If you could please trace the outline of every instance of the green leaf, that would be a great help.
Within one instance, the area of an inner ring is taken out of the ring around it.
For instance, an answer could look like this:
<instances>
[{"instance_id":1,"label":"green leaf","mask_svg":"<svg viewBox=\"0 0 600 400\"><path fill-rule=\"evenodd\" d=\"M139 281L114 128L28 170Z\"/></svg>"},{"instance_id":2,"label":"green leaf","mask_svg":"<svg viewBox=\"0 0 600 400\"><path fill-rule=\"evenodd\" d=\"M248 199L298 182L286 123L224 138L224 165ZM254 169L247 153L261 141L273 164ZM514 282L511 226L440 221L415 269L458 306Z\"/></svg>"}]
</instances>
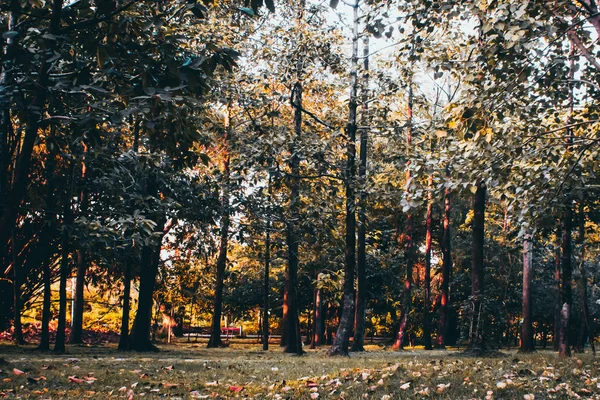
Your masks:
<instances>
[{"instance_id":1,"label":"green leaf","mask_svg":"<svg viewBox=\"0 0 600 400\"><path fill-rule=\"evenodd\" d=\"M252 8L244 7L239 7L238 10L250 16L254 16L255 14L254 10L250 9Z\"/></svg>"},{"instance_id":2,"label":"green leaf","mask_svg":"<svg viewBox=\"0 0 600 400\"><path fill-rule=\"evenodd\" d=\"M19 33L16 31L7 31L2 34L2 37L5 39L10 39L15 37L18 36Z\"/></svg>"}]
</instances>

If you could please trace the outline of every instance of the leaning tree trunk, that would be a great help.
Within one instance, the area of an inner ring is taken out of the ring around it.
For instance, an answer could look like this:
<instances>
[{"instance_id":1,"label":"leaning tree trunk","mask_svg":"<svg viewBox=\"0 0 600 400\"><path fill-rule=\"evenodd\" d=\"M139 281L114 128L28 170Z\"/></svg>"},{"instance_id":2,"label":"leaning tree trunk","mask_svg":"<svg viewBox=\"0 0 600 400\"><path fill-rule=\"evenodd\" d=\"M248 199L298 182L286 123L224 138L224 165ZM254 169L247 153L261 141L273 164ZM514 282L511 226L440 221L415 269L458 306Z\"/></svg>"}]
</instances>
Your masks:
<instances>
[{"instance_id":1,"label":"leaning tree trunk","mask_svg":"<svg viewBox=\"0 0 600 400\"><path fill-rule=\"evenodd\" d=\"M473 204L473 209L474 213L472 225L472 249L471 272L472 289L471 293L472 303L472 312L469 339L468 351L474 354L480 354L485 352L484 329L486 320L483 300L484 294L484 233L486 193L487 189L484 182L479 182L477 187Z\"/></svg>"},{"instance_id":2,"label":"leaning tree trunk","mask_svg":"<svg viewBox=\"0 0 600 400\"><path fill-rule=\"evenodd\" d=\"M519 352L524 353L529 353L535 351L534 344L532 306L531 290L532 276L532 238L531 234L526 234L523 241L523 285L522 304L523 322L521 328L521 344Z\"/></svg>"},{"instance_id":3,"label":"leaning tree trunk","mask_svg":"<svg viewBox=\"0 0 600 400\"><path fill-rule=\"evenodd\" d=\"M446 178L447 184L445 190L444 210L441 245L442 255L442 266L441 293L439 325L436 343L438 348L445 348L448 325L449 293L449 287L450 273L452 268L451 245L450 218L451 205L450 200L450 190L448 186L449 176L449 168L446 166Z\"/></svg>"},{"instance_id":4,"label":"leaning tree trunk","mask_svg":"<svg viewBox=\"0 0 600 400\"><path fill-rule=\"evenodd\" d=\"M355 0L353 7L354 11L352 54L350 78L351 82L349 106L349 116L346 131L347 136L346 159L346 164L344 177L346 214L345 219L345 252L343 298L343 308L334 342L329 352L330 355L348 355L349 342L354 320L354 280L356 265L356 227L355 192L356 154L356 138L357 96L358 42L359 38L358 27L359 22L358 17L359 0Z\"/></svg>"},{"instance_id":5,"label":"leaning tree trunk","mask_svg":"<svg viewBox=\"0 0 600 400\"><path fill-rule=\"evenodd\" d=\"M227 261L230 218L230 206L229 208L230 197L229 188L230 184L229 180L230 176L230 157L228 148L229 132L229 108L228 108L224 125L225 129L224 144L225 158L223 166L223 175L221 205L221 223L219 252L217 260L217 272L213 304L213 315L211 327L211 334L207 346L209 348L214 348L223 346L221 338L221 327L222 305L224 282L224 278Z\"/></svg>"},{"instance_id":6,"label":"leaning tree trunk","mask_svg":"<svg viewBox=\"0 0 600 400\"><path fill-rule=\"evenodd\" d=\"M367 197L366 182L369 123L367 112L368 111L369 53L369 36L364 34L363 43L363 66L364 72L362 94L362 106L364 126L360 132L360 158L358 179L360 188L358 215L358 235L357 268L356 266L357 276L356 305L354 324L354 334L352 347L352 351L364 351L364 345L366 314L367 289L366 268L366 203Z\"/></svg>"},{"instance_id":7,"label":"leaning tree trunk","mask_svg":"<svg viewBox=\"0 0 600 400\"><path fill-rule=\"evenodd\" d=\"M27 187L30 181L29 177L33 150L43 118L42 115L45 108L47 96L47 90L50 81L51 59L55 57L56 39L44 39L44 56L39 71L37 80L34 85L35 90L32 98L28 103L25 132L14 170L12 187L6 199L0 218L0 246L6 245L17 219L20 205L26 193ZM50 25L47 36L59 36L63 6L63 0L52 0L52 12L50 16Z\"/></svg>"}]
</instances>

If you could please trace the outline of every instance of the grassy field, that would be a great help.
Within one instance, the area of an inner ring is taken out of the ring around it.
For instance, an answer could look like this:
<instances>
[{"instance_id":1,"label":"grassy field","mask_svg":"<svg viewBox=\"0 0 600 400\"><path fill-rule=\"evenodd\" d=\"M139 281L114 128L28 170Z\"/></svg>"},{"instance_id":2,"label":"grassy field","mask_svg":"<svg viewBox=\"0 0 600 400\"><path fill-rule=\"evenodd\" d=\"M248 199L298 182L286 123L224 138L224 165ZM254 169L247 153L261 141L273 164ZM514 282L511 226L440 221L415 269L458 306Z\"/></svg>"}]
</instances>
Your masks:
<instances>
[{"instance_id":1,"label":"grassy field","mask_svg":"<svg viewBox=\"0 0 600 400\"><path fill-rule=\"evenodd\" d=\"M161 352L152 354L120 353L113 347L69 347L66 355L42 354L27 348L17 348L8 343L0 345L3 360L0 366L0 397L41 399L120 398L220 399L239 398L272 399L416 399L420 398L451 399L535 399L600 398L600 367L592 354L577 355L567 360L560 360L554 353L542 351L529 356L506 351L502 357L476 359L462 357L458 351L426 351L418 349L395 352L376 346L369 347L367 352L353 354L349 357L326 357L325 349L310 350L303 356L286 355L276 346L264 353L258 344L235 344L223 349L206 349L203 343L180 343L161 347Z\"/></svg>"}]
</instances>

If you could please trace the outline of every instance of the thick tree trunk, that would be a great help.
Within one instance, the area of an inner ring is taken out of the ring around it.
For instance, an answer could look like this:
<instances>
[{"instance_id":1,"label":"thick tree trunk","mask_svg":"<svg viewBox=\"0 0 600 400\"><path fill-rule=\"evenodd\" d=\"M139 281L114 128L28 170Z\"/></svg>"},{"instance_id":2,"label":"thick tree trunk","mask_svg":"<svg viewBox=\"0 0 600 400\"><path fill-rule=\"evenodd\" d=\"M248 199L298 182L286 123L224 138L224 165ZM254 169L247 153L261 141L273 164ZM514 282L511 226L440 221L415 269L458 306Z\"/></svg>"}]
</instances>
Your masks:
<instances>
[{"instance_id":1,"label":"thick tree trunk","mask_svg":"<svg viewBox=\"0 0 600 400\"><path fill-rule=\"evenodd\" d=\"M356 266L356 215L355 180L356 168L357 96L358 42L359 38L358 27L358 16L359 0L355 0L353 7L354 11L353 42L350 78L351 82L349 106L349 116L346 131L347 136L346 159L346 164L344 177L346 214L345 219L345 251L344 278L343 309L334 342L329 352L330 355L348 355L349 342L353 327L354 317L354 281Z\"/></svg>"},{"instance_id":2,"label":"thick tree trunk","mask_svg":"<svg viewBox=\"0 0 600 400\"><path fill-rule=\"evenodd\" d=\"M450 218L451 205L450 200L450 191L447 185L445 192L445 201L443 223L443 232L441 242L442 257L443 257L441 288L440 315L438 333L436 343L438 348L445 348L448 328L449 289L450 272L452 268L451 245ZM449 170L446 166L446 179L449 180Z\"/></svg>"},{"instance_id":3,"label":"thick tree trunk","mask_svg":"<svg viewBox=\"0 0 600 400\"><path fill-rule=\"evenodd\" d=\"M524 353L529 353L535 351L534 344L532 306L531 290L532 276L532 239L531 234L526 234L523 241L523 285L522 304L523 322L521 326L521 344L519 352Z\"/></svg>"},{"instance_id":4,"label":"thick tree trunk","mask_svg":"<svg viewBox=\"0 0 600 400\"><path fill-rule=\"evenodd\" d=\"M11 240L12 244L12 248L11 250L13 261L13 314L14 320L13 329L14 327L13 336L14 344L21 345L25 344L23 336L21 318L21 267L18 253L19 249L17 241L16 228L13 231Z\"/></svg>"},{"instance_id":5,"label":"thick tree trunk","mask_svg":"<svg viewBox=\"0 0 600 400\"><path fill-rule=\"evenodd\" d=\"M368 150L368 136L369 132L368 128L362 128L360 132L360 158L358 179L360 190L358 205L358 238L357 261L357 277L356 306L354 324L354 334L352 347L352 351L364 351L364 345L366 314L367 289L366 268L366 202L367 198L366 185L367 160ZM363 68L364 72L362 94L362 100L363 124L368 127L369 121L367 113L368 109L369 55L369 35L364 35L363 40Z\"/></svg>"},{"instance_id":6,"label":"thick tree trunk","mask_svg":"<svg viewBox=\"0 0 600 400\"><path fill-rule=\"evenodd\" d=\"M124 351L125 350L129 350L129 335L130 313L131 282L132 278L132 268L131 261L127 260L125 264L125 267L123 283L124 286L123 297L122 316L121 321L120 337L118 346L118 350Z\"/></svg>"},{"instance_id":7,"label":"thick tree trunk","mask_svg":"<svg viewBox=\"0 0 600 400\"><path fill-rule=\"evenodd\" d=\"M472 227L472 249L471 272L472 289L471 293L472 301L472 311L468 351L478 355L485 352L484 330L486 321L484 306L483 302L484 294L484 234L486 193L487 189L484 182L480 182L477 186L473 204L473 209L474 213Z\"/></svg>"},{"instance_id":8,"label":"thick tree trunk","mask_svg":"<svg viewBox=\"0 0 600 400\"><path fill-rule=\"evenodd\" d=\"M429 189L426 219L426 232L425 255L425 265L424 288L423 325L424 346L426 350L432 350L431 329L430 303L431 271L431 259L432 237L432 208L433 202L432 193L433 177L430 175L428 182Z\"/></svg>"},{"instance_id":9,"label":"thick tree trunk","mask_svg":"<svg viewBox=\"0 0 600 400\"><path fill-rule=\"evenodd\" d=\"M230 159L229 153L227 148L228 132L226 132L224 140L226 145L224 145L226 154L223 167L224 172L223 176L221 206L222 215L221 216L221 223L219 253L217 260L217 272L213 305L213 315L211 327L211 334L207 346L209 348L221 347L223 344L221 340L221 328L222 304L224 281L227 260L230 217L230 209L229 205L230 197L229 193ZM229 129L229 116L226 117L225 126L226 131Z\"/></svg>"}]
</instances>

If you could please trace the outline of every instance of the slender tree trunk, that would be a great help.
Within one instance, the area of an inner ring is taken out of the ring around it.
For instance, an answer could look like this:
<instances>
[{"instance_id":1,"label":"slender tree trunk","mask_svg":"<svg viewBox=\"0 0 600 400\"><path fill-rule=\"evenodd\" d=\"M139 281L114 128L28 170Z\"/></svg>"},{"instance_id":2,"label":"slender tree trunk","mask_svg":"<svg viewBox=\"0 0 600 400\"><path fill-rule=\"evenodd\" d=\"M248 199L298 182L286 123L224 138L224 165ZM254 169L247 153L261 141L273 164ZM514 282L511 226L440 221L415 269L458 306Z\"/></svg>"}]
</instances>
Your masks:
<instances>
[{"instance_id":1,"label":"slender tree trunk","mask_svg":"<svg viewBox=\"0 0 600 400\"><path fill-rule=\"evenodd\" d=\"M229 189L230 165L230 157L228 148L229 121L229 108L228 106L226 119L224 123L225 127L224 148L226 153L223 168L223 176L221 206L222 215L221 216L221 223L219 253L217 261L217 274L215 288L213 307L213 316L211 328L211 335L209 339L207 347L212 348L224 346L221 340L221 327L222 305L224 278L227 261L229 231L230 219L230 209L229 205L230 197Z\"/></svg>"},{"instance_id":2,"label":"slender tree trunk","mask_svg":"<svg viewBox=\"0 0 600 400\"><path fill-rule=\"evenodd\" d=\"M410 312L412 301L413 271L413 267L415 259L414 236L414 223L412 214L409 210L407 216L405 234L406 250L405 248L406 270L406 278L403 296L402 307L402 315L397 335L392 348L396 350L402 349L408 323L408 317ZM410 195L409 188L411 176L410 169L410 151L413 133L412 119L413 117L413 91L412 82L409 82L408 93L408 123L407 146L406 177L406 189L405 189L407 200ZM411 55L413 51L411 48Z\"/></svg>"},{"instance_id":3,"label":"slender tree trunk","mask_svg":"<svg viewBox=\"0 0 600 400\"><path fill-rule=\"evenodd\" d=\"M484 330L486 321L483 301L484 295L484 233L486 193L487 189L484 182L480 182L477 187L473 204L473 209L474 213L472 227L472 236L473 234L471 269L472 290L471 294L472 298L472 315L469 339L469 351L478 354L485 352Z\"/></svg>"},{"instance_id":4,"label":"slender tree trunk","mask_svg":"<svg viewBox=\"0 0 600 400\"><path fill-rule=\"evenodd\" d=\"M351 84L349 106L349 116L346 131L347 135L346 164L344 180L346 212L345 223L345 252L344 275L343 309L334 342L329 352L330 355L348 355L349 342L354 320L354 278L356 267L356 211L355 202L356 144L357 91L358 47L359 34L358 29L359 23L358 16L359 0L355 0L354 7L354 16L352 54L350 78Z\"/></svg>"},{"instance_id":5,"label":"slender tree trunk","mask_svg":"<svg viewBox=\"0 0 600 400\"><path fill-rule=\"evenodd\" d=\"M323 312L322 295L321 290L319 286L320 275L317 271L317 284L314 290L314 314L313 318L314 324L313 331L313 335L310 348L313 349L324 344L323 335L324 330L323 319Z\"/></svg>"},{"instance_id":6,"label":"slender tree trunk","mask_svg":"<svg viewBox=\"0 0 600 400\"><path fill-rule=\"evenodd\" d=\"M561 263L561 224L559 219L558 222L558 226L556 236L555 262L554 275L554 314L553 337L553 349L558 352L559 347L561 304L560 287L561 275L560 271Z\"/></svg>"},{"instance_id":7,"label":"slender tree trunk","mask_svg":"<svg viewBox=\"0 0 600 400\"><path fill-rule=\"evenodd\" d=\"M571 237L572 227L572 206L570 196L564 206L562 221L562 232L561 261L562 279L560 293L561 303L559 333L559 353L561 357L570 357L571 354L569 340L569 330L570 314L572 302L572 291L571 282L572 276L571 253L572 241Z\"/></svg>"},{"instance_id":8,"label":"slender tree trunk","mask_svg":"<svg viewBox=\"0 0 600 400\"><path fill-rule=\"evenodd\" d=\"M124 285L123 300L121 324L119 344L118 345L118 350L124 351L125 350L129 350L129 335L130 313L131 282L132 278L132 268L131 261L129 260L125 262L125 267L123 283Z\"/></svg>"},{"instance_id":9,"label":"slender tree trunk","mask_svg":"<svg viewBox=\"0 0 600 400\"><path fill-rule=\"evenodd\" d=\"M446 342L446 338L448 327L449 290L450 273L452 268L451 245L450 218L451 205L450 200L450 189L446 184L444 205L443 232L441 242L442 258L443 256L442 265L441 296L439 325L437 339L437 347L441 348L445 348ZM449 181L449 168L446 166L446 180Z\"/></svg>"},{"instance_id":10,"label":"slender tree trunk","mask_svg":"<svg viewBox=\"0 0 600 400\"><path fill-rule=\"evenodd\" d=\"M428 196L428 201L426 219L426 232L425 255L425 265L424 288L423 325L424 346L426 350L432 350L431 329L430 302L431 272L431 258L432 236L432 216L433 196L432 192L433 178L431 174L428 180L429 191Z\"/></svg>"},{"instance_id":11,"label":"slender tree trunk","mask_svg":"<svg viewBox=\"0 0 600 400\"><path fill-rule=\"evenodd\" d=\"M521 346L519 352L524 353L529 353L535 351L534 344L532 306L531 290L532 276L532 238L531 234L526 234L523 241L523 293L522 304L523 322L521 326Z\"/></svg>"},{"instance_id":12,"label":"slender tree trunk","mask_svg":"<svg viewBox=\"0 0 600 400\"><path fill-rule=\"evenodd\" d=\"M580 304L582 312L577 342L575 348L576 352L584 353L585 344L589 337L592 350L595 352L593 341L590 330L591 325L587 291L588 281L587 271L585 265L586 252L585 249L585 204L582 200L579 204L579 228L578 243L580 247L580 279L579 290Z\"/></svg>"},{"instance_id":13,"label":"slender tree trunk","mask_svg":"<svg viewBox=\"0 0 600 400\"><path fill-rule=\"evenodd\" d=\"M69 176L67 177L68 185L64 201L63 210L63 229L61 235L61 257L59 287L59 311L55 345L54 352L61 353L65 353L66 331L67 287L67 282L70 272L69 258L70 252L70 239L68 233L67 227L72 224L72 216L71 201L72 195L71 190L72 182L73 168L71 165L68 169Z\"/></svg>"},{"instance_id":14,"label":"slender tree trunk","mask_svg":"<svg viewBox=\"0 0 600 400\"><path fill-rule=\"evenodd\" d=\"M357 263L357 278L356 307L354 325L354 333L352 351L364 351L364 345L366 314L367 289L366 268L366 202L367 198L366 183L367 162L368 154L368 136L369 132L368 128L362 128L360 132L360 158L358 179L360 190L358 205L358 240ZM363 66L364 72L362 94L362 101L363 121L365 126L368 126L370 122L367 114L368 110L369 54L369 36L364 34L363 41Z\"/></svg>"},{"instance_id":15,"label":"slender tree trunk","mask_svg":"<svg viewBox=\"0 0 600 400\"><path fill-rule=\"evenodd\" d=\"M269 199L268 199L266 228L265 241L264 279L263 290L263 309L262 326L263 346L263 350L268 350L269 343L269 298L270 282L269 278L270 272L270 254L271 242L270 238L271 222L271 213L270 209L271 193L271 175L269 171L268 185Z\"/></svg>"},{"instance_id":16,"label":"slender tree trunk","mask_svg":"<svg viewBox=\"0 0 600 400\"><path fill-rule=\"evenodd\" d=\"M11 241L12 243L12 247L11 251L13 260L13 286L14 290L13 297L13 309L14 325L13 340L17 345L21 345L25 344L23 336L21 318L21 282L20 278L21 272L21 268L18 254L19 250L17 240L16 227L13 231Z\"/></svg>"},{"instance_id":17,"label":"slender tree trunk","mask_svg":"<svg viewBox=\"0 0 600 400\"><path fill-rule=\"evenodd\" d=\"M85 294L84 293L86 272L87 274L88 263L85 250L80 247L77 251L76 280L75 287L75 294L73 316L72 326L69 343L74 344L82 344L82 338L83 321ZM86 215L88 211L88 207L87 194L83 188L79 191L80 215ZM84 183L86 176L86 171L85 158L83 158L81 166L81 182Z\"/></svg>"}]
</instances>

